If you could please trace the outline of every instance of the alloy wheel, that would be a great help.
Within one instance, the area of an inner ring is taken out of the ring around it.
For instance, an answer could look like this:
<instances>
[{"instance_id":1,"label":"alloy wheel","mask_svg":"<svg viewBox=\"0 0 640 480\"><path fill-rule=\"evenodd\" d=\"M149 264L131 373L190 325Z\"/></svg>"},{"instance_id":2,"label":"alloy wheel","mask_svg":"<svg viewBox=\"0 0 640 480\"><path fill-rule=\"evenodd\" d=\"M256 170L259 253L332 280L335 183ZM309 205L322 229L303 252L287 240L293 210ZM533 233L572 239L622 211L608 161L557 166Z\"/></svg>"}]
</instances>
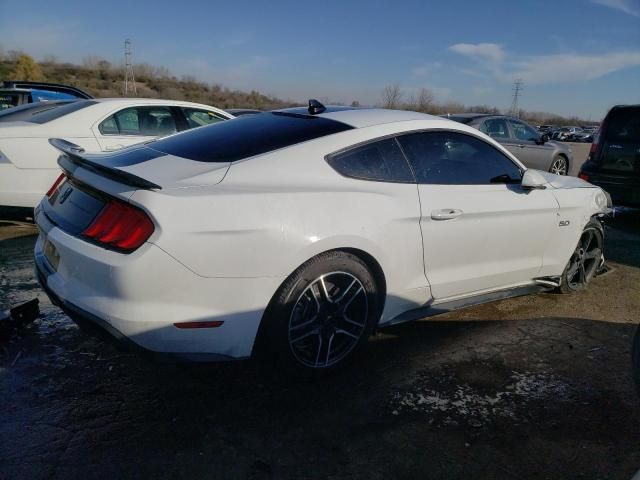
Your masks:
<instances>
[{"instance_id":1,"label":"alloy wheel","mask_svg":"<svg viewBox=\"0 0 640 480\"><path fill-rule=\"evenodd\" d=\"M563 157L559 157L554 160L550 169L550 172L559 175L567 175L568 171L568 167L567 160Z\"/></svg>"},{"instance_id":2,"label":"alloy wheel","mask_svg":"<svg viewBox=\"0 0 640 480\"><path fill-rule=\"evenodd\" d=\"M595 276L601 260L602 254L602 238L593 228L589 228L584 231L572 256L569 265L566 276L568 286L573 290L577 290L583 287Z\"/></svg>"},{"instance_id":3,"label":"alloy wheel","mask_svg":"<svg viewBox=\"0 0 640 480\"><path fill-rule=\"evenodd\" d=\"M366 329L369 308L367 293L359 279L347 272L331 272L318 277L308 285L298 298L290 316L288 337L290 349L297 360L304 365L313 368L327 368L337 363L352 351L361 339Z\"/></svg>"}]
</instances>

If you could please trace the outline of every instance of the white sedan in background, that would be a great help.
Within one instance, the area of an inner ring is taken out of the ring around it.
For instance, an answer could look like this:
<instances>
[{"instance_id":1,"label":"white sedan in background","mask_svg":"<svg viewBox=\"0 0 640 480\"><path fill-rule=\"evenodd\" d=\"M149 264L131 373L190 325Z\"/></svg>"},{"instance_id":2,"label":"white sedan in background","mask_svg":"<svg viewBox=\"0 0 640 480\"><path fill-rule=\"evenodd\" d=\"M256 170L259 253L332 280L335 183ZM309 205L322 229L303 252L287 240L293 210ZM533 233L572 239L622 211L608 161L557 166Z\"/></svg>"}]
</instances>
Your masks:
<instances>
[{"instance_id":1,"label":"white sedan in background","mask_svg":"<svg viewBox=\"0 0 640 480\"><path fill-rule=\"evenodd\" d=\"M92 321L115 336L148 350L196 359L245 358L265 351L296 372L323 372L344 364L366 341L373 329L486 301L555 287L565 293L585 288L603 262L603 230L599 218L610 210L610 201L603 190L579 179L527 169L499 143L470 126L420 113L375 109L326 108L314 101L309 107L250 115L140 145L110 154L89 155L65 141L51 140L63 153L59 161L64 173L36 209L36 222L41 232L34 251L39 281L53 301L79 322Z\"/></svg>"},{"instance_id":2,"label":"white sedan in background","mask_svg":"<svg viewBox=\"0 0 640 480\"><path fill-rule=\"evenodd\" d=\"M62 138L80 146L88 152L112 151L154 138L232 118L233 116L220 109L197 103L152 99L125 98L79 100L63 104L52 104L51 108L34 110L36 113L16 122L0 122L0 206L34 208L60 172L56 162L59 152L49 144L48 140L53 137Z\"/></svg>"}]
</instances>

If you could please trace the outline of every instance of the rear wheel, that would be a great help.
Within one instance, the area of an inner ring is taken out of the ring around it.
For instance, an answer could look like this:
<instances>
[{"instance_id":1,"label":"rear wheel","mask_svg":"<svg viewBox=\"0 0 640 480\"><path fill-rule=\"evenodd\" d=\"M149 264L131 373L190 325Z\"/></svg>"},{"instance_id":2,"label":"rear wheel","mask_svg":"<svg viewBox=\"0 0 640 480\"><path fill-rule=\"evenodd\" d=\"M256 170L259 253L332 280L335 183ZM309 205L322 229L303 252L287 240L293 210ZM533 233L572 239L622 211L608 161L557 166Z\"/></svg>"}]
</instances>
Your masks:
<instances>
[{"instance_id":1,"label":"rear wheel","mask_svg":"<svg viewBox=\"0 0 640 480\"><path fill-rule=\"evenodd\" d=\"M568 160L564 156L560 155L555 157L549 170L549 172L559 175L568 175Z\"/></svg>"},{"instance_id":2,"label":"rear wheel","mask_svg":"<svg viewBox=\"0 0 640 480\"><path fill-rule=\"evenodd\" d=\"M584 289L593 278L597 272L602 259L603 249L603 234L601 226L596 221L590 221L583 231L579 241L562 275L561 280L560 289L562 293L569 293Z\"/></svg>"},{"instance_id":3,"label":"rear wheel","mask_svg":"<svg viewBox=\"0 0 640 480\"><path fill-rule=\"evenodd\" d=\"M272 303L265 319L268 348L281 364L294 373L309 376L333 370L347 363L366 341L379 318L380 310L379 292L373 275L368 267L360 258L346 252L332 251L320 255L302 265L283 284Z\"/></svg>"}]
</instances>

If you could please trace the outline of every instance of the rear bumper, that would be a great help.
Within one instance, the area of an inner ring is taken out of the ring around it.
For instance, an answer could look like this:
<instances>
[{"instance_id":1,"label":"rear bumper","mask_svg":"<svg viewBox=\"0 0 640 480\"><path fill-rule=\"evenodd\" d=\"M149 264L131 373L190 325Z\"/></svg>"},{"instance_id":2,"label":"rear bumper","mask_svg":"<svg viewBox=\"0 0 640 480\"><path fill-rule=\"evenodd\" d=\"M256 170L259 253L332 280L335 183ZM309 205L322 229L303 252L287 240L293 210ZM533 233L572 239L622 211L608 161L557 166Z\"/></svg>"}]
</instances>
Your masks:
<instances>
[{"instance_id":1,"label":"rear bumper","mask_svg":"<svg viewBox=\"0 0 640 480\"><path fill-rule=\"evenodd\" d=\"M246 358L250 356L264 310L280 282L280 278L207 278L196 275L155 245L146 244L134 253L126 255L104 249L67 234L52 224L41 211L36 211L36 221L41 231L34 252L38 280L53 302L61 308L78 324L98 327L96 331L131 348L180 359L203 361ZM174 323L207 321L220 320L224 323L216 328L177 328ZM59 256L57 269L53 268L43 252L45 239L54 246Z\"/></svg>"}]
</instances>

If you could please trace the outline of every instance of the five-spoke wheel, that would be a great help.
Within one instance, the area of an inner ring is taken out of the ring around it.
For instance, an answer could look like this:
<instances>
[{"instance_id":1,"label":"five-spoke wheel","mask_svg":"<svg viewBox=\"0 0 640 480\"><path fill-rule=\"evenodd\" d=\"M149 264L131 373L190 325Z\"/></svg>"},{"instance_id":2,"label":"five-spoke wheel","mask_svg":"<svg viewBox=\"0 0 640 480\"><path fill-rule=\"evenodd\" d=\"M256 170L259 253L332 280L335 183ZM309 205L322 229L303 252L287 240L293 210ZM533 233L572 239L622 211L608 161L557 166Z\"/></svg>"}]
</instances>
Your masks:
<instances>
[{"instance_id":1,"label":"five-spoke wheel","mask_svg":"<svg viewBox=\"0 0 640 480\"><path fill-rule=\"evenodd\" d=\"M380 297L377 284L370 267L360 258L348 252L330 251L311 259L295 271L283 284L273 301L268 313L265 336L269 350L287 366L303 374L316 373L330 370L347 361L366 341L380 315Z\"/></svg>"},{"instance_id":2,"label":"five-spoke wheel","mask_svg":"<svg viewBox=\"0 0 640 480\"><path fill-rule=\"evenodd\" d=\"M585 287L593 278L601 265L603 250L603 235L600 226L594 222L590 222L585 228L564 272L561 281L561 290L566 293L579 290Z\"/></svg>"},{"instance_id":3,"label":"five-spoke wheel","mask_svg":"<svg viewBox=\"0 0 640 480\"><path fill-rule=\"evenodd\" d=\"M368 315L368 301L366 292L361 282L352 274L345 272L332 272L320 276L309 284L299 297L292 311L289 322L289 347L300 363L310 367L328 367L338 362L354 348L365 331Z\"/></svg>"}]
</instances>

